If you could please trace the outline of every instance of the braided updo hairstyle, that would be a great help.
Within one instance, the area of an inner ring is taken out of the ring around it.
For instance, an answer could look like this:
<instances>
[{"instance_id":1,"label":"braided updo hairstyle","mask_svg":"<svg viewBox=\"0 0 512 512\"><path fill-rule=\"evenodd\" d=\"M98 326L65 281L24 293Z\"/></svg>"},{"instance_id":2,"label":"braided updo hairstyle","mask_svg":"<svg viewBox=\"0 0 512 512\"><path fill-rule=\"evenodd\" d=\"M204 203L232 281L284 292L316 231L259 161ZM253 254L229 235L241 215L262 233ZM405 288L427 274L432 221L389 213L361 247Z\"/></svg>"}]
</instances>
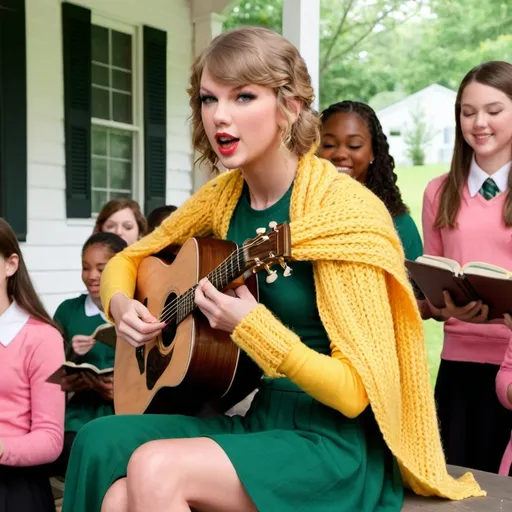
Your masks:
<instances>
[{"instance_id":1,"label":"braided updo hairstyle","mask_svg":"<svg viewBox=\"0 0 512 512\"><path fill-rule=\"evenodd\" d=\"M365 186L369 189L382 200L393 218L410 211L403 201L400 191L397 185L397 176L394 170L395 166L394 160L389 151L389 145L385 134L374 110L366 104L361 102L347 100L330 105L327 109L322 112L321 119L322 124L325 124L330 117L335 114L353 112L360 116L367 124L371 136L374 161L369 166Z\"/></svg>"}]
</instances>

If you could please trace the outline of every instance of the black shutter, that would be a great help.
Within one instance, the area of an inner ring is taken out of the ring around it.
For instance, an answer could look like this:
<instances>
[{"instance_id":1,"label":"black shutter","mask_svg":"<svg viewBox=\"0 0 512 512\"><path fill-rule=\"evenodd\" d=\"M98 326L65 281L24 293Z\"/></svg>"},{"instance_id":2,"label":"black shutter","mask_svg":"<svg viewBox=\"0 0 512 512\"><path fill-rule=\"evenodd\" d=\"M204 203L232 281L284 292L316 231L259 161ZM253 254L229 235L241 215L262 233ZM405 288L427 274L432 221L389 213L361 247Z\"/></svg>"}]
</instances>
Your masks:
<instances>
[{"instance_id":1,"label":"black shutter","mask_svg":"<svg viewBox=\"0 0 512 512\"><path fill-rule=\"evenodd\" d=\"M64 110L65 132L66 188L66 210L68 218L89 218L91 214L91 15L90 10L68 3L62 3L62 10L63 62L64 68Z\"/></svg>"},{"instance_id":2,"label":"black shutter","mask_svg":"<svg viewBox=\"0 0 512 512\"><path fill-rule=\"evenodd\" d=\"M145 202L144 209L147 214L155 208L164 205L166 201L166 137L167 81L166 77L167 69L167 33L144 25L143 38L143 64L144 68L143 75L144 93L144 163L145 185Z\"/></svg>"},{"instance_id":3,"label":"black shutter","mask_svg":"<svg viewBox=\"0 0 512 512\"><path fill-rule=\"evenodd\" d=\"M26 93L26 55L25 4L24 0L0 0L0 214L12 227L20 241L26 241L27 231L27 122Z\"/></svg>"}]
</instances>

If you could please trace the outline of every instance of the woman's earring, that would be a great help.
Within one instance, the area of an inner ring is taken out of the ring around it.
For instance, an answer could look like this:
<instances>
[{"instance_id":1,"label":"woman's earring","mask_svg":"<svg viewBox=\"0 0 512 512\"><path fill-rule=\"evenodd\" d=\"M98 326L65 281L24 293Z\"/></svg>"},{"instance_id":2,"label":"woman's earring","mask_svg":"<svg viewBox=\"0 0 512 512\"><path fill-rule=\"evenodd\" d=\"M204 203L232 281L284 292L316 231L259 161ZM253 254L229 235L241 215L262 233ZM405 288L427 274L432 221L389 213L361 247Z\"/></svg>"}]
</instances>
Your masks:
<instances>
[{"instance_id":1,"label":"woman's earring","mask_svg":"<svg viewBox=\"0 0 512 512\"><path fill-rule=\"evenodd\" d=\"M373 158L370 162L370 165L372 165L374 161Z\"/></svg>"}]
</instances>

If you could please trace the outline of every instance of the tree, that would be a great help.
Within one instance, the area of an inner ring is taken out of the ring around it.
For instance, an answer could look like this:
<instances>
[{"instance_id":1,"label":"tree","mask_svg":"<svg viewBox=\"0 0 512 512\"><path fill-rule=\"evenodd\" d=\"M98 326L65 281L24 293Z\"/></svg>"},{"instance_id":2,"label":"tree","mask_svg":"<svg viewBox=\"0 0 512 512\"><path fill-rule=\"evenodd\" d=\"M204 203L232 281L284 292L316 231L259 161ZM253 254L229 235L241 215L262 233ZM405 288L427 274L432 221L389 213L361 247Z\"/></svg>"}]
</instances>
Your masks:
<instances>
[{"instance_id":1,"label":"tree","mask_svg":"<svg viewBox=\"0 0 512 512\"><path fill-rule=\"evenodd\" d=\"M424 165L425 159L425 151L428 145L437 133L427 123L424 112L418 105L411 114L412 122L412 128L405 133L404 140L406 147L406 154L411 159L413 166L420 166Z\"/></svg>"},{"instance_id":2,"label":"tree","mask_svg":"<svg viewBox=\"0 0 512 512\"><path fill-rule=\"evenodd\" d=\"M224 24L224 29L227 30L244 26L259 26L267 28L279 33L282 33L282 20L283 0L243 0L232 8Z\"/></svg>"}]
</instances>

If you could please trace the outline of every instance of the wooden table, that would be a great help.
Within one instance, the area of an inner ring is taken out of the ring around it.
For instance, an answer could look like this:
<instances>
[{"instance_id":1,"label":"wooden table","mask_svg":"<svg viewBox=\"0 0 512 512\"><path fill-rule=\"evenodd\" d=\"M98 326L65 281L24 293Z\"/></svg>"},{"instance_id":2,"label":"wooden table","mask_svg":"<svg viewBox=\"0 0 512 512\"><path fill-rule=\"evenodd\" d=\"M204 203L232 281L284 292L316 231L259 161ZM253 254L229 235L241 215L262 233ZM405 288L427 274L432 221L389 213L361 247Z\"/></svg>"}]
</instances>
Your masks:
<instances>
[{"instance_id":1,"label":"wooden table","mask_svg":"<svg viewBox=\"0 0 512 512\"><path fill-rule=\"evenodd\" d=\"M487 490L487 496L482 498L472 498L460 501L451 501L434 498L427 498L415 495L407 491L402 512L512 512L512 477L499 476L499 475L453 466L447 466L451 476L458 477L468 471L471 471L483 489Z\"/></svg>"}]
</instances>

